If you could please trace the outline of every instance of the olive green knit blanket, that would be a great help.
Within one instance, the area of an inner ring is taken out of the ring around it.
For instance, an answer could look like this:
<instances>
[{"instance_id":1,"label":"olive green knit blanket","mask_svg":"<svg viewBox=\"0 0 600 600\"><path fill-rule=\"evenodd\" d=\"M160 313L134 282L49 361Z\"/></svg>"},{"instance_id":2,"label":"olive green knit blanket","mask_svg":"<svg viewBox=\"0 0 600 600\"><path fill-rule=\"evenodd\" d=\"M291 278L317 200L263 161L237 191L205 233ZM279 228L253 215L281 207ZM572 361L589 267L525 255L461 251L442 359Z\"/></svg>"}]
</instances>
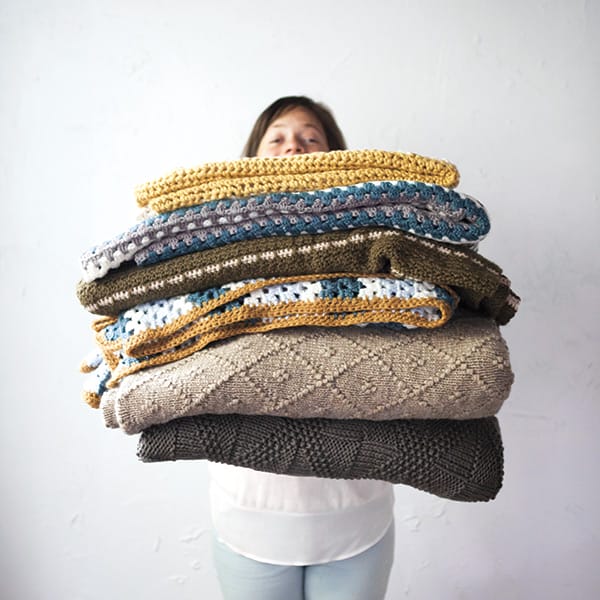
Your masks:
<instances>
[{"instance_id":1,"label":"olive green knit blanket","mask_svg":"<svg viewBox=\"0 0 600 600\"><path fill-rule=\"evenodd\" d=\"M142 433L138 445L138 457L146 462L188 459L205 459L274 473L350 479L375 479L405 484L448 499L466 501L485 501L493 499L501 488L503 476L503 447L498 423L495 417L472 420L403 420L381 421L318 419L291 419L283 417L236 415L207 415L180 419L152 427Z\"/></svg>"},{"instance_id":2,"label":"olive green knit blanket","mask_svg":"<svg viewBox=\"0 0 600 600\"><path fill-rule=\"evenodd\" d=\"M196 252L144 267L132 266L113 271L102 278L90 282L79 281L77 295L83 306L92 313L114 316L138 304L191 292L246 278L291 276L338 272L379 273L436 282L453 288L459 295L462 305L493 317L501 324L506 324L517 310L519 298L510 288L510 282L497 265L470 249L427 239L397 230L377 228L301 236L266 238L234 243L218 248Z\"/></svg>"},{"instance_id":3,"label":"olive green knit blanket","mask_svg":"<svg viewBox=\"0 0 600 600\"><path fill-rule=\"evenodd\" d=\"M384 327L326 329L303 327L237 337L208 347L176 362L151 368L126 377L119 386L103 393L101 406L108 427L120 427L128 434L177 418L202 414L260 414L300 418L315 417L380 420L416 418L471 419L495 415L508 395L513 379L507 346L494 321L488 318L459 316L438 329L394 330Z\"/></svg>"}]
</instances>

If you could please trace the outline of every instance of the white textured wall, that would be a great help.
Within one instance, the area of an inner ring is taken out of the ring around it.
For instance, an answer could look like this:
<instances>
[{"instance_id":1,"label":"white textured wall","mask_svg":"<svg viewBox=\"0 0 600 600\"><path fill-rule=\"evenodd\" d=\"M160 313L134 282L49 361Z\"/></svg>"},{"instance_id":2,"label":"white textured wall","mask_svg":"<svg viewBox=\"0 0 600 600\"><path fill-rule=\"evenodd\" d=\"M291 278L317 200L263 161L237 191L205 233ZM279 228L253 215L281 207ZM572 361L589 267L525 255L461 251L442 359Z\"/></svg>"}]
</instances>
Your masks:
<instances>
[{"instance_id":1,"label":"white textured wall","mask_svg":"<svg viewBox=\"0 0 600 600\"><path fill-rule=\"evenodd\" d=\"M460 190L480 198L492 214L492 232L479 250L504 268L525 300L518 315L506 329L517 381L500 417L506 449L506 483L496 502L466 506L397 487L397 553L389 597L416 599L589 599L600 595L598 494L599 408L599 206L600 4L597 0L413 1L260 1L8 0L0 4L0 194L2 229L0 240L1 396L0 597L23 600L218 599L219 595L210 556L205 463L141 465L134 456L135 439L104 429L99 415L81 402L77 363L91 345L90 318L73 296L80 252L128 226L134 213L133 186L177 167L237 157L254 117L275 97L302 92L330 104L352 147L410 151L452 160L462 172Z\"/></svg>"}]
</instances>

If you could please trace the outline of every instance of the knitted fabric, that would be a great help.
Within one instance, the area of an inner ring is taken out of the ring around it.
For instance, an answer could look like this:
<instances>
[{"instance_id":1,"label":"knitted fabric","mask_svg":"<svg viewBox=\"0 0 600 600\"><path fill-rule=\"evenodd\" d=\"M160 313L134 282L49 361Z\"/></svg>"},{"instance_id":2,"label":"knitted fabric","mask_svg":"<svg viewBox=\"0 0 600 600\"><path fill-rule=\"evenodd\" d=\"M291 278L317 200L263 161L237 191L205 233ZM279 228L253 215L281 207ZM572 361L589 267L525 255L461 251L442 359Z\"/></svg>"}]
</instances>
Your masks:
<instances>
[{"instance_id":1,"label":"knitted fabric","mask_svg":"<svg viewBox=\"0 0 600 600\"><path fill-rule=\"evenodd\" d=\"M120 427L129 434L185 416L230 413L281 416L298 418L317 417L379 420L402 419L471 419L495 415L508 395L513 381L508 350L497 326L491 319L460 316L436 330L421 329L398 331L380 327L363 328L353 327L331 329L303 327L236 337L211 346L173 363L148 369L126 377L118 387L106 391L102 398L102 409L107 427Z\"/></svg>"},{"instance_id":2,"label":"knitted fabric","mask_svg":"<svg viewBox=\"0 0 600 600\"><path fill-rule=\"evenodd\" d=\"M195 293L140 305L123 313L117 318L105 318L95 321L96 340L111 375L110 380L106 381L106 368L98 366L96 380L98 397L103 391L104 385L113 386L123 377L144 368L177 360L205 347L209 343L236 335L303 325L314 325L335 327L367 323L397 323L407 327L439 327L449 319L456 305L456 296L450 291L426 282L376 277L360 277L341 275L325 278L313 275L302 278L278 278L241 281ZM96 402L87 392L94 392L86 387L86 398ZM86 365L82 370L93 371L93 365Z\"/></svg>"},{"instance_id":3,"label":"knitted fabric","mask_svg":"<svg viewBox=\"0 0 600 600\"><path fill-rule=\"evenodd\" d=\"M137 304L221 285L227 282L256 277L298 276L313 273L355 272L388 274L433 282L451 287L458 293L462 305L493 317L501 324L507 323L517 310L519 299L510 288L510 282L503 274L501 268L470 249L428 240L399 231L379 228L301 236L267 238L235 243L216 249L193 253L141 268L136 267L122 268L92 282L81 281L77 288L78 299L88 311L98 314L113 316Z\"/></svg>"},{"instance_id":4,"label":"knitted fabric","mask_svg":"<svg viewBox=\"0 0 600 600\"><path fill-rule=\"evenodd\" d=\"M156 212L165 212L211 200L232 197L241 197L272 192L305 191L375 180L411 180L437 184L452 188L458 184L459 176L457 169L450 163L413 154L372 150L353 150L316 153L280 158L249 158L233 161L210 163L194 169L179 169L166 176L138 187L136 193L138 206L149 206Z\"/></svg>"},{"instance_id":5,"label":"knitted fabric","mask_svg":"<svg viewBox=\"0 0 600 600\"><path fill-rule=\"evenodd\" d=\"M375 479L405 484L447 499L466 501L486 501L494 498L501 488L503 476L503 447L498 423L495 417L472 420L403 420L381 421L318 419L291 419L283 417L236 415L204 415L176 420L152 427L142 433L138 445L138 457L146 462L188 459L205 459L274 473L350 479Z\"/></svg>"},{"instance_id":6,"label":"knitted fabric","mask_svg":"<svg viewBox=\"0 0 600 600\"><path fill-rule=\"evenodd\" d=\"M134 226L124 233L94 248L82 256L83 280L90 281L102 277L110 271L132 260L139 265L147 265L197 251L204 251L236 242L266 237L315 234L373 226L393 228L436 240L465 245L477 243L488 233L490 225L486 210L477 200L441 187L412 182L397 181L393 182L371 182L361 185L310 192L299 192L214 201L152 217Z\"/></svg>"}]
</instances>

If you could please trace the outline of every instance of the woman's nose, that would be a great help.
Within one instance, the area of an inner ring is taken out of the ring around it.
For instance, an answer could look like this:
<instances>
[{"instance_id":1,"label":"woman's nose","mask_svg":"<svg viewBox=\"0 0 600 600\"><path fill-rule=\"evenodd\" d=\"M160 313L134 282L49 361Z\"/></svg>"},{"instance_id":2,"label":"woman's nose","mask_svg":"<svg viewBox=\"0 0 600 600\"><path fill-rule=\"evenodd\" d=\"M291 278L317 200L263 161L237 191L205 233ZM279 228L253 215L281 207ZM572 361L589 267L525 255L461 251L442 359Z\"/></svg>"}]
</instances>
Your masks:
<instances>
[{"instance_id":1,"label":"woman's nose","mask_svg":"<svg viewBox=\"0 0 600 600\"><path fill-rule=\"evenodd\" d=\"M292 155L306 153L306 149L303 143L299 140L294 140L289 142L286 148L285 155Z\"/></svg>"}]
</instances>

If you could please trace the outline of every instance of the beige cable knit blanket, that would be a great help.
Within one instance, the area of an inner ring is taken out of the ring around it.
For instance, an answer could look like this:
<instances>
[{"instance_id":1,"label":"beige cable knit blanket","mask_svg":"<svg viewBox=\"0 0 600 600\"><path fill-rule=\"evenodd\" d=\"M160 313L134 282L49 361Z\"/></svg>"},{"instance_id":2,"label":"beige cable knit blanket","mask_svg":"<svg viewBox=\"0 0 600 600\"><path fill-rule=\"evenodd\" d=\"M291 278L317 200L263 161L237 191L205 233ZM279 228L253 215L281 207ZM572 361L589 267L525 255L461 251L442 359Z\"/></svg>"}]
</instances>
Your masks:
<instances>
[{"instance_id":1,"label":"beige cable knit blanket","mask_svg":"<svg viewBox=\"0 0 600 600\"><path fill-rule=\"evenodd\" d=\"M302 327L243 336L217 343L171 364L151 368L125 377L116 388L105 391L101 404L106 424L111 427L121 427L126 433L136 433L154 424L161 424L176 418L208 413L261 414L302 418L313 417L380 420L416 418L471 419L494 415L508 396L513 379L507 346L495 322L489 318L469 316L456 318L437 330L400 331L376 327L317 328Z\"/></svg>"}]
</instances>

